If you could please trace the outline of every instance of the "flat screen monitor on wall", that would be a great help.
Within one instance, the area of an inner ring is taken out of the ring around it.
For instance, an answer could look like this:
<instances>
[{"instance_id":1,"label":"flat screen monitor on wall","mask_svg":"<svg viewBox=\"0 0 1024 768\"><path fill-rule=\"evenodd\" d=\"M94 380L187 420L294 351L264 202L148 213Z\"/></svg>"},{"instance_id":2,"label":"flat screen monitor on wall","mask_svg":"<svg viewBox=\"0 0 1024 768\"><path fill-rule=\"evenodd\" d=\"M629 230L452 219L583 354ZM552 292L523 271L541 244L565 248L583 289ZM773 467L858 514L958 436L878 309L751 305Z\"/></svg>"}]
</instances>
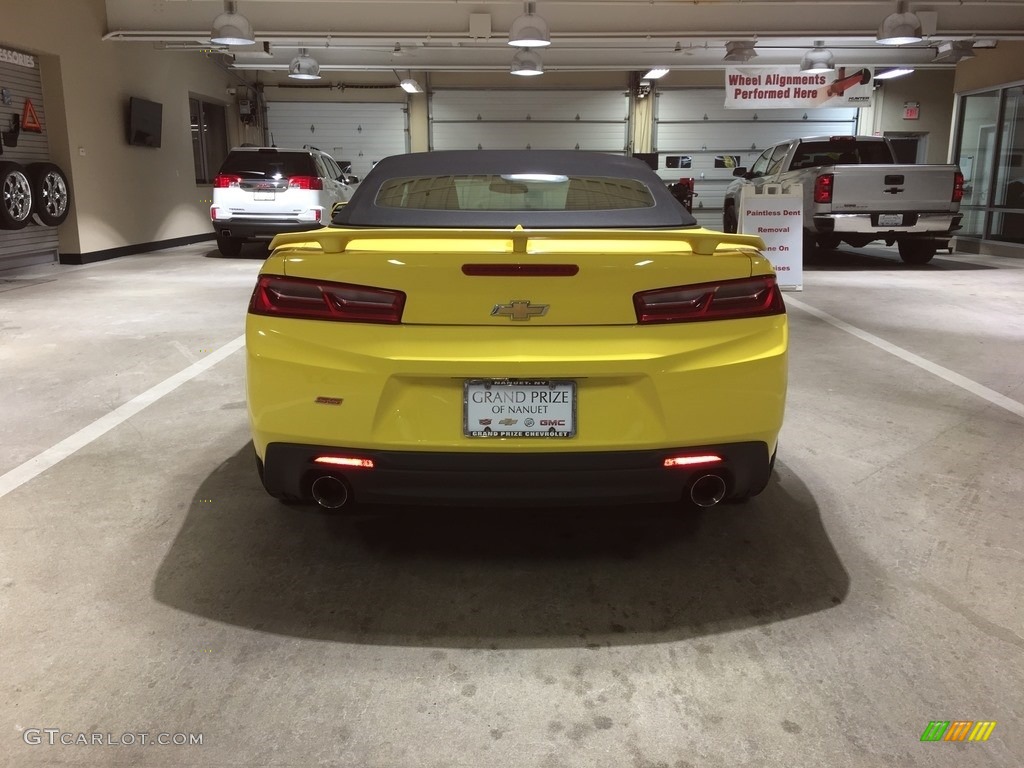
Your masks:
<instances>
[{"instance_id":1,"label":"flat screen monitor on wall","mask_svg":"<svg viewBox=\"0 0 1024 768\"><path fill-rule=\"evenodd\" d=\"M129 144L138 146L161 147L162 121L162 104L135 97L131 97L129 101L127 136Z\"/></svg>"}]
</instances>

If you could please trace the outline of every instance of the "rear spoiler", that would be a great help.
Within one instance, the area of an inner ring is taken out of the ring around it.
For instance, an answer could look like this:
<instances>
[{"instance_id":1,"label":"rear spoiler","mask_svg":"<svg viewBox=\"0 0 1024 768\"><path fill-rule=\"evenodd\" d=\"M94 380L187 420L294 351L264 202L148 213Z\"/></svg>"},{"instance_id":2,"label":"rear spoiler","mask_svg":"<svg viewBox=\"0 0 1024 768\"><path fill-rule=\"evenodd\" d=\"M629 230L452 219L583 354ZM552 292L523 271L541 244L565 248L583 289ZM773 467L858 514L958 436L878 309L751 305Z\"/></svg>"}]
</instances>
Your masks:
<instances>
[{"instance_id":1,"label":"rear spoiler","mask_svg":"<svg viewBox=\"0 0 1024 768\"><path fill-rule=\"evenodd\" d=\"M316 247L324 253L344 253L353 242L386 240L396 242L406 240L470 241L475 240L504 241L504 248L495 252L528 253L530 241L561 241L586 240L625 241L630 240L655 241L680 244L679 250L688 250L697 255L711 256L723 245L745 247L763 251L766 247L762 238L754 235L730 234L701 229L691 230L553 230L549 229L527 230L519 226L513 229L458 229L426 228L404 229L390 228L356 229L327 228L308 232L278 234L270 243L271 250L292 244ZM472 243L464 243L465 250L473 249Z\"/></svg>"}]
</instances>

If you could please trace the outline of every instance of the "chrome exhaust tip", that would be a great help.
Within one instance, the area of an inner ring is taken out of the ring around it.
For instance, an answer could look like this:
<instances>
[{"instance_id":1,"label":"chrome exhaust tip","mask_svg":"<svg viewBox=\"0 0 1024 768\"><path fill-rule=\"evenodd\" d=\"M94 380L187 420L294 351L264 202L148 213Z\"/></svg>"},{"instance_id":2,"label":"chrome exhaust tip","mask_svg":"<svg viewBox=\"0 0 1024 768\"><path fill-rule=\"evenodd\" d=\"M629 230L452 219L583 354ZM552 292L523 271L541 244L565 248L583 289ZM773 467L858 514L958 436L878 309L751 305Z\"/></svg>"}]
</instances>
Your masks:
<instances>
[{"instance_id":1,"label":"chrome exhaust tip","mask_svg":"<svg viewBox=\"0 0 1024 768\"><path fill-rule=\"evenodd\" d=\"M321 508L333 510L338 509L345 505L349 499L349 492L347 484L339 478L329 475L319 476L312 484L311 492L314 499Z\"/></svg>"},{"instance_id":2,"label":"chrome exhaust tip","mask_svg":"<svg viewBox=\"0 0 1024 768\"><path fill-rule=\"evenodd\" d=\"M705 508L713 507L723 500L727 491L727 487L725 481L721 476L713 474L706 474L697 478L690 486L690 499L698 506Z\"/></svg>"}]
</instances>

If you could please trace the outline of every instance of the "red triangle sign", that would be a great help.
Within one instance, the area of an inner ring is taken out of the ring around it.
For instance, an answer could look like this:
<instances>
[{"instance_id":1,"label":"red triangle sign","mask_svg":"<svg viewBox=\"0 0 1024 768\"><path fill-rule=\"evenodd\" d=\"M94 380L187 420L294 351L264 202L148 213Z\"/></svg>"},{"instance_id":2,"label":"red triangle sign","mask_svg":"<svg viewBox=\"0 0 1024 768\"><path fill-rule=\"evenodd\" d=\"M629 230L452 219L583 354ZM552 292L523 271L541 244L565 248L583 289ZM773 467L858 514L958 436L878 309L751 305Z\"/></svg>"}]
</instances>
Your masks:
<instances>
[{"instance_id":1,"label":"red triangle sign","mask_svg":"<svg viewBox=\"0 0 1024 768\"><path fill-rule=\"evenodd\" d=\"M42 133L42 127L35 110L34 106L30 100L26 98L23 110L21 126L22 130Z\"/></svg>"}]
</instances>

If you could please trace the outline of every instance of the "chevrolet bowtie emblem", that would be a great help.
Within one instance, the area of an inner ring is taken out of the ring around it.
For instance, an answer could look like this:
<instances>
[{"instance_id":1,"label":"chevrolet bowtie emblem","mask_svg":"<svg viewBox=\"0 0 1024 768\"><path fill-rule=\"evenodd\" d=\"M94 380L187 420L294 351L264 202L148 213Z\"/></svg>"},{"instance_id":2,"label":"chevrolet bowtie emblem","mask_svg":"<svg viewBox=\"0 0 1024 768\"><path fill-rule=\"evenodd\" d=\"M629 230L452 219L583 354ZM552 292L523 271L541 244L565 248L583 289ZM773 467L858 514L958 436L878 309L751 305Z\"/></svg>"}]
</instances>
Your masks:
<instances>
[{"instance_id":1,"label":"chevrolet bowtie emblem","mask_svg":"<svg viewBox=\"0 0 1024 768\"><path fill-rule=\"evenodd\" d=\"M497 316L508 317L514 321L527 321L536 316L544 316L550 305L537 305L531 304L529 300L513 300L511 303L495 305L491 313L492 316Z\"/></svg>"}]
</instances>

